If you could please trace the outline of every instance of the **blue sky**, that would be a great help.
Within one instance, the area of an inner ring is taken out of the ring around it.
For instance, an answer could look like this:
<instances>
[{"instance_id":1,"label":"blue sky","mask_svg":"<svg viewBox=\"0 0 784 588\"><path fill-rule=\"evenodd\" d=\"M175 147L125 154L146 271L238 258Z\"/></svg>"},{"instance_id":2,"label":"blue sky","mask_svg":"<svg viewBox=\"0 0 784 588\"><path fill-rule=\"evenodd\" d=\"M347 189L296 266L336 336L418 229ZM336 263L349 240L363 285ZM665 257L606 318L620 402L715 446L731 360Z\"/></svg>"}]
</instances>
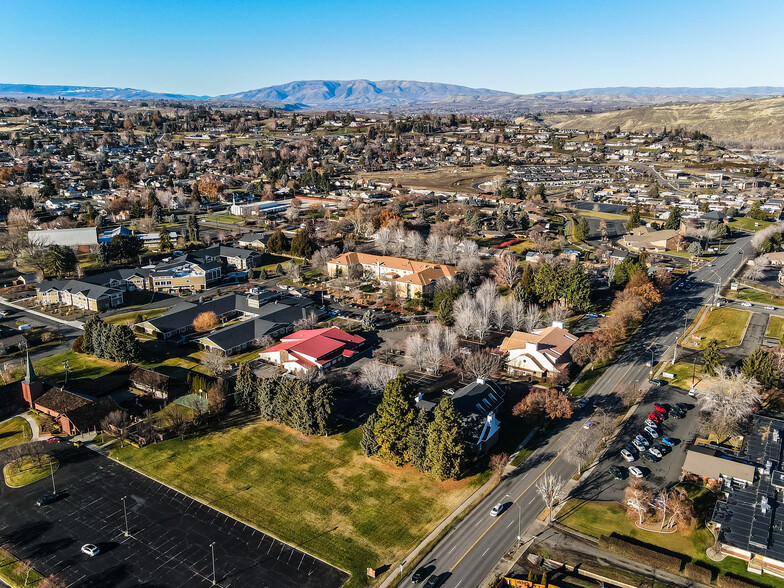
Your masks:
<instances>
[{"instance_id":1,"label":"blue sky","mask_svg":"<svg viewBox=\"0 0 784 588\"><path fill-rule=\"evenodd\" d=\"M444 82L523 93L609 86L784 86L784 2L763 0L743 3L720 0L510 1L417 0L365 1L290 0L274 2L258 1L38 0L3 3L3 33L0 37L0 82L134 87L157 91L218 95L304 79L401 79Z\"/></svg>"}]
</instances>

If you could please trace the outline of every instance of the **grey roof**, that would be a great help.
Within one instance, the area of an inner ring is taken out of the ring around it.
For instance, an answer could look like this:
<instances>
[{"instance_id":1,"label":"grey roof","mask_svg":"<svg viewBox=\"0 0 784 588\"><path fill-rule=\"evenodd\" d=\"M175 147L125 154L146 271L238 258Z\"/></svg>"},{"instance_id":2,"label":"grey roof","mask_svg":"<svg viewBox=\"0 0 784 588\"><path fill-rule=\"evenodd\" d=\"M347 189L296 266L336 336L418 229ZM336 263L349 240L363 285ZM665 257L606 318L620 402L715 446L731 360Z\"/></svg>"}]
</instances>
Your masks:
<instances>
[{"instance_id":1,"label":"grey roof","mask_svg":"<svg viewBox=\"0 0 784 588\"><path fill-rule=\"evenodd\" d=\"M43 246L54 245L54 244L67 246L98 245L97 230L95 227L86 227L84 228L52 229L32 231L28 231L28 239L30 243L36 243Z\"/></svg>"},{"instance_id":2,"label":"grey roof","mask_svg":"<svg viewBox=\"0 0 784 588\"><path fill-rule=\"evenodd\" d=\"M237 243L247 242L248 243L258 241L265 244L269 238L270 233L262 232L256 232L252 233L248 233L238 238Z\"/></svg>"},{"instance_id":3,"label":"grey roof","mask_svg":"<svg viewBox=\"0 0 784 588\"><path fill-rule=\"evenodd\" d=\"M245 259L260 255L257 251L240 248L224 245L216 245L207 248L190 252L192 256L205 259L219 257L237 257Z\"/></svg>"},{"instance_id":4,"label":"grey roof","mask_svg":"<svg viewBox=\"0 0 784 588\"><path fill-rule=\"evenodd\" d=\"M716 503L712 520L720 525L719 540L724 544L784 562L784 504L781 499L781 492L784 487L784 452L784 420L759 415L754 418L753 430L747 441L744 457L758 468L758 480L753 484L733 484L731 488L726 488L727 500Z\"/></svg>"},{"instance_id":5,"label":"grey roof","mask_svg":"<svg viewBox=\"0 0 784 588\"><path fill-rule=\"evenodd\" d=\"M701 220L710 221L723 221L726 217L724 214L718 211L709 211L701 216Z\"/></svg>"},{"instance_id":6,"label":"grey roof","mask_svg":"<svg viewBox=\"0 0 784 588\"><path fill-rule=\"evenodd\" d=\"M121 294L121 291L117 289L94 284L79 280L55 280L51 281L42 282L36 286L36 290L42 292L46 292L50 290L67 291L73 294L80 293L84 295L89 299L97 300L105 296L110 296L114 294Z\"/></svg>"},{"instance_id":7,"label":"grey roof","mask_svg":"<svg viewBox=\"0 0 784 588\"><path fill-rule=\"evenodd\" d=\"M686 456L683 466L683 470L688 473L715 480L730 477L734 479L743 480L750 483L754 481L755 466L726 456L721 452L713 448L702 446L694 446L686 452Z\"/></svg>"},{"instance_id":8,"label":"grey roof","mask_svg":"<svg viewBox=\"0 0 784 588\"><path fill-rule=\"evenodd\" d=\"M221 329L202 338L208 339L218 347L225 351L244 344L250 343L255 340L274 333L287 326L287 324L274 322L263 319L257 319L243 321L235 325Z\"/></svg>"},{"instance_id":9,"label":"grey roof","mask_svg":"<svg viewBox=\"0 0 784 588\"><path fill-rule=\"evenodd\" d=\"M95 284L103 285L107 285L113 280L120 281L124 281L136 276L138 276L146 280L149 276L152 269L148 267L146 268L117 269L89 276L85 276L82 281Z\"/></svg>"}]
</instances>

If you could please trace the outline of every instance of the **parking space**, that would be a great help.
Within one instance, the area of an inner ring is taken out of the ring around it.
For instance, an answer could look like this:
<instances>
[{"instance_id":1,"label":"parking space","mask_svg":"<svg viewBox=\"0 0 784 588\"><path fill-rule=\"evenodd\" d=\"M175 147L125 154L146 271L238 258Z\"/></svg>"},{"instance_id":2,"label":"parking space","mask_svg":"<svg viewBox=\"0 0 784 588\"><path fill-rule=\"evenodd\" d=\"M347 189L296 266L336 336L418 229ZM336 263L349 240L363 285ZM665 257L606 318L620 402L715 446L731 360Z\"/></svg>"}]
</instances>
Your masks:
<instances>
[{"instance_id":1,"label":"parking space","mask_svg":"<svg viewBox=\"0 0 784 588\"><path fill-rule=\"evenodd\" d=\"M655 487L664 487L672 485L680 479L686 451L696 437L700 416L695 401L682 389L666 385L652 388L648 393L645 400L625 423L622 429L613 440L597 466L582 486L579 493L584 499L622 501L629 479L629 466L635 466L643 472L645 481ZM654 463L641 459L639 450L634 452L635 461L627 462L621 455L621 450L639 434L644 434L646 416L655 411L655 404L669 409L680 402L690 407L682 419L676 419L670 412L657 428L659 439L652 440L646 435L653 445L660 442L661 437L667 437L675 440L675 445L665 452L660 461ZM623 474L623 479L615 479L610 472L610 466L618 466Z\"/></svg>"},{"instance_id":2,"label":"parking space","mask_svg":"<svg viewBox=\"0 0 784 588\"><path fill-rule=\"evenodd\" d=\"M36 499L51 491L51 480L47 478L20 489L0 488L0 537L14 555L29 562L44 576L53 575L67 587L128 586L210 586L213 580L212 545L218 586L278 586L340 586L348 579L345 573L291 546L85 448L49 447L62 463L54 476L61 499L42 507L34 506ZM87 543L97 544L101 553L93 558L82 554L79 548Z\"/></svg>"}]
</instances>

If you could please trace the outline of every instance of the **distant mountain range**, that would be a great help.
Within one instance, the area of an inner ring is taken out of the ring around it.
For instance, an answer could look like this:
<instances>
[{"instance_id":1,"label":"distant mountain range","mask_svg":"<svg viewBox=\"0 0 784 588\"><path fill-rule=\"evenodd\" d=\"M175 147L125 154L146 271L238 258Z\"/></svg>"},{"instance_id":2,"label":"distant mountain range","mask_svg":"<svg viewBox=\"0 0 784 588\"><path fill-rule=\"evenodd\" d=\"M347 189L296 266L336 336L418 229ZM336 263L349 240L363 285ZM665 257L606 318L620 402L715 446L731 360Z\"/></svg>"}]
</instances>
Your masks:
<instances>
[{"instance_id":1,"label":"distant mountain range","mask_svg":"<svg viewBox=\"0 0 784 588\"><path fill-rule=\"evenodd\" d=\"M155 92L131 88L13 84L0 84L0 96L23 98L32 97L56 97L101 100L189 100L210 101L220 104L245 104L299 110L349 110L369 112L422 112L479 114L499 116L552 113L569 111L596 112L625 108L666 104L711 102L775 96L784 94L783 87L711 88L616 87L583 89L523 95L494 90L439 83L395 80L371 81L362 79L343 81L317 80L295 82L218 96L205 96Z\"/></svg>"}]
</instances>

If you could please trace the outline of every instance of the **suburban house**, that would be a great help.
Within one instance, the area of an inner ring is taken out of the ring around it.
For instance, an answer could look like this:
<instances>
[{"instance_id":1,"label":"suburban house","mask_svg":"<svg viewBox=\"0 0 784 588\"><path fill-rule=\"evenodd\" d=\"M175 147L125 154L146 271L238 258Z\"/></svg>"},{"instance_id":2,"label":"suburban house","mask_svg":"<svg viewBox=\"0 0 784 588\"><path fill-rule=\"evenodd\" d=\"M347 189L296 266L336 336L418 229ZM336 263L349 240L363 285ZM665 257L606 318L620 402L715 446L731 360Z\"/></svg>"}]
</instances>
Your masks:
<instances>
[{"instance_id":1,"label":"suburban house","mask_svg":"<svg viewBox=\"0 0 784 588\"><path fill-rule=\"evenodd\" d=\"M122 290L94 284L79 280L58 280L42 282L36 286L36 294L39 305L59 304L76 307L86 310L100 311L121 306L124 300Z\"/></svg>"},{"instance_id":2,"label":"suburban house","mask_svg":"<svg viewBox=\"0 0 784 588\"><path fill-rule=\"evenodd\" d=\"M297 331L282 338L280 343L261 352L259 358L281 366L291 372L315 369L321 370L341 362L353 356L356 349L364 343L365 339L356 335L349 334L336 327Z\"/></svg>"},{"instance_id":3,"label":"suburban house","mask_svg":"<svg viewBox=\"0 0 784 588\"><path fill-rule=\"evenodd\" d=\"M147 333L162 339L168 339L182 337L194 331L193 322L200 313L213 312L222 323L235 318L250 319L264 319L269 322L283 324L282 332L290 331L294 322L305 317L313 303L305 298L283 297L271 291L256 295L244 296L236 294L230 294L199 304L184 302L178 304L162 315L137 324ZM233 341L224 341L222 335L217 336L217 329L202 337L199 342L206 347L212 347L227 352L239 346L245 348L256 339L255 332L247 332L243 329L233 331ZM232 325L224 329L231 330L240 325ZM213 341L218 336L219 341ZM277 329L272 330L277 333Z\"/></svg>"},{"instance_id":4,"label":"suburban house","mask_svg":"<svg viewBox=\"0 0 784 588\"><path fill-rule=\"evenodd\" d=\"M749 572L784 577L784 517L784 420L771 417L756 415L754 420L751 433L747 439L741 458L756 470L756 479L749 480L723 476L723 491L727 499L716 502L711 519L720 553L745 561Z\"/></svg>"},{"instance_id":5,"label":"suburban house","mask_svg":"<svg viewBox=\"0 0 784 588\"><path fill-rule=\"evenodd\" d=\"M63 432L68 435L74 435L99 430L101 421L110 413L118 409L118 405L108 395L97 399L89 395L80 393L49 385L38 378L33 369L32 363L28 354L26 358L26 374L22 384L22 394L29 407L50 416L58 422Z\"/></svg>"},{"instance_id":6,"label":"suburban house","mask_svg":"<svg viewBox=\"0 0 784 588\"><path fill-rule=\"evenodd\" d=\"M563 323L554 321L550 327L533 331L532 333L516 331L504 339L500 347L500 351L507 353L507 368L510 373L537 378L545 378L568 372L572 362L570 354L570 350L578 338L565 329Z\"/></svg>"},{"instance_id":7,"label":"suburban house","mask_svg":"<svg viewBox=\"0 0 784 588\"><path fill-rule=\"evenodd\" d=\"M480 454L486 452L497 442L500 430L500 422L497 415L505 400L505 391L493 381L480 378L475 381L456 391L452 397L454 405L462 418L464 435L469 448L473 453ZM437 402L423 399L419 396L416 406L429 411L436 407Z\"/></svg>"},{"instance_id":8,"label":"suburban house","mask_svg":"<svg viewBox=\"0 0 784 588\"><path fill-rule=\"evenodd\" d=\"M399 296L404 299L411 299L418 295L423 297L433 293L437 281L443 278L453 281L458 272L454 265L428 263L401 258L354 252L344 253L329 261L327 265L328 273L332 278L347 273L351 266L361 266L365 274L385 285L395 286Z\"/></svg>"},{"instance_id":9,"label":"suburban house","mask_svg":"<svg viewBox=\"0 0 784 588\"><path fill-rule=\"evenodd\" d=\"M659 252L672 251L677 249L677 243L681 236L679 232L671 229L655 231L646 226L634 228L631 234L624 235L621 240L623 246L633 251L650 251Z\"/></svg>"},{"instance_id":10,"label":"suburban house","mask_svg":"<svg viewBox=\"0 0 784 588\"><path fill-rule=\"evenodd\" d=\"M266 247L266 243L269 238L269 233L259 232L254 233L248 233L239 237L237 242L240 247L250 248L262 251L264 251Z\"/></svg>"}]
</instances>

